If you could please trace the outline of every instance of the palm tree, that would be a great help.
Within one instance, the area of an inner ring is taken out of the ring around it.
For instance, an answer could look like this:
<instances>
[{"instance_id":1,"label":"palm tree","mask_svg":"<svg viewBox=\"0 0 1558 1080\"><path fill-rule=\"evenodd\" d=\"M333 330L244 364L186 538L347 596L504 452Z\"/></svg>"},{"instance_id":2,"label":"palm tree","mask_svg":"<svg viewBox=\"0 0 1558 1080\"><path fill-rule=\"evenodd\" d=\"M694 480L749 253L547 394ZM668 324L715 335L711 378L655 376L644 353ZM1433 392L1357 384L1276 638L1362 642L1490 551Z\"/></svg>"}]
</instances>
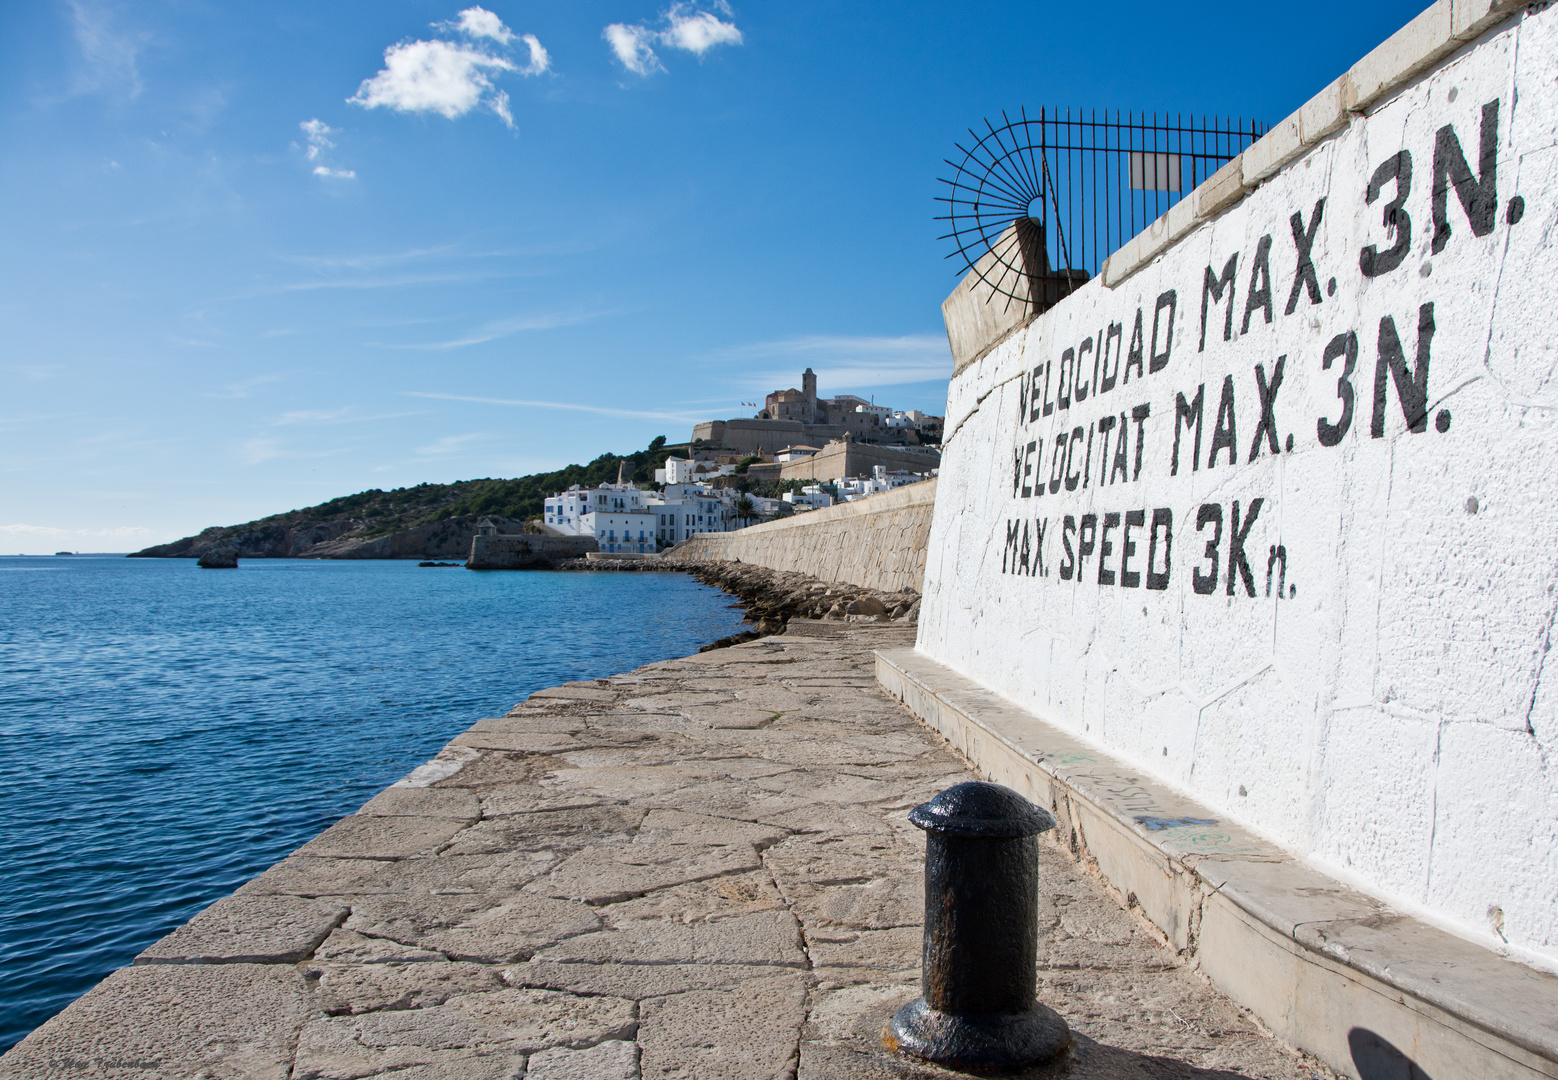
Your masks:
<instances>
[{"instance_id":1,"label":"palm tree","mask_svg":"<svg viewBox=\"0 0 1558 1080\"><path fill-rule=\"evenodd\" d=\"M737 518L745 523L749 523L756 515L756 506L748 494L743 493L734 501L734 511Z\"/></svg>"}]
</instances>

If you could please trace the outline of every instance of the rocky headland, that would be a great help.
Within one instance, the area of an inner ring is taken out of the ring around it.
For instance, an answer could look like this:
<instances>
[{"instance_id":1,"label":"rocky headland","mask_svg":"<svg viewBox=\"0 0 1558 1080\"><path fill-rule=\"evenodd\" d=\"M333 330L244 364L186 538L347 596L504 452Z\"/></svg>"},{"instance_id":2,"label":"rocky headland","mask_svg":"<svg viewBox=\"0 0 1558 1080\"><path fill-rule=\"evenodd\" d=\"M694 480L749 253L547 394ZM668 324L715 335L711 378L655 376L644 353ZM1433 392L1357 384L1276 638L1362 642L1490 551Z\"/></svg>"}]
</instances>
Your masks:
<instances>
[{"instance_id":1,"label":"rocky headland","mask_svg":"<svg viewBox=\"0 0 1558 1080\"><path fill-rule=\"evenodd\" d=\"M131 557L200 558L219 550L234 550L239 558L409 559L466 559L480 519L491 515L457 515L389 532L378 532L372 519L346 517L321 523L264 521L241 526L209 528L196 535L133 553ZM500 517L492 517L503 532L521 532L524 522Z\"/></svg>"},{"instance_id":2,"label":"rocky headland","mask_svg":"<svg viewBox=\"0 0 1558 1080\"><path fill-rule=\"evenodd\" d=\"M542 514L544 498L573 484L588 486L624 478L647 483L669 454L683 450L659 437L645 449L626 455L604 454L585 465L574 464L557 471L512 478L486 478L442 484L427 483L389 490L373 489L235 525L210 527L195 535L135 552L132 557L198 558L214 548L234 548L240 558L417 559L467 559L479 520L490 517L503 533L521 533L525 522Z\"/></svg>"}]
</instances>

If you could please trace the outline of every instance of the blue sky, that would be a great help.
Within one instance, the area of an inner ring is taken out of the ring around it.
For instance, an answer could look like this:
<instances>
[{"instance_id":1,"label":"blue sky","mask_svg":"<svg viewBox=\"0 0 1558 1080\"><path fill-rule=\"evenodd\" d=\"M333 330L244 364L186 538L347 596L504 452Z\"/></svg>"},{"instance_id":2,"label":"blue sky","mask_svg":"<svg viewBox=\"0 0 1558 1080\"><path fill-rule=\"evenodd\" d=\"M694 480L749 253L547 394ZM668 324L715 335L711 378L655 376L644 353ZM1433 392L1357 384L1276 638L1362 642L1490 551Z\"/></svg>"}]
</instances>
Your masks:
<instances>
[{"instance_id":1,"label":"blue sky","mask_svg":"<svg viewBox=\"0 0 1558 1080\"><path fill-rule=\"evenodd\" d=\"M527 473L687 435L694 420L751 413L741 405L816 368L822 389L940 413L950 364L938 305L956 283L934 218L943 158L980 118L1025 105L1084 105L1281 118L1420 10L1420 3L1270 5L965 3L537 3L137 1L0 4L0 553L129 549L370 488Z\"/></svg>"}]
</instances>

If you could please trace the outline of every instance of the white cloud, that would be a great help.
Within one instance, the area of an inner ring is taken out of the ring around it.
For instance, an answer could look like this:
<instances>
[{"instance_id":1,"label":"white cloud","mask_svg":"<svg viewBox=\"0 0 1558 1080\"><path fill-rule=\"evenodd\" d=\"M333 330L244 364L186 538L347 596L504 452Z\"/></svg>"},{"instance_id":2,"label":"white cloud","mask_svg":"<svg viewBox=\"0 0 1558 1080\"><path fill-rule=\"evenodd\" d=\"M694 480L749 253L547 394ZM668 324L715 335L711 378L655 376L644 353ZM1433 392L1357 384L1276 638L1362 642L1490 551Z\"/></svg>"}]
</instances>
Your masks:
<instances>
[{"instance_id":1,"label":"white cloud","mask_svg":"<svg viewBox=\"0 0 1558 1080\"><path fill-rule=\"evenodd\" d=\"M690 5L676 3L668 14L670 25L660 38L667 45L692 52L701 57L708 50L718 45L743 43L743 35L732 23L724 22L707 12L692 10Z\"/></svg>"},{"instance_id":2,"label":"white cloud","mask_svg":"<svg viewBox=\"0 0 1558 1080\"><path fill-rule=\"evenodd\" d=\"M723 21L696 3L679 0L662 13L663 29L653 29L645 24L632 25L619 23L608 25L602 33L625 70L644 76L664 68L653 48L655 44L691 52L700 57L716 46L743 44L742 32L731 22ZM730 4L715 0L709 6L727 15L731 14Z\"/></svg>"},{"instance_id":3,"label":"white cloud","mask_svg":"<svg viewBox=\"0 0 1558 1080\"><path fill-rule=\"evenodd\" d=\"M333 129L319 119L315 118L300 123L299 126L306 138L305 157L307 161L318 161L325 150L334 148L336 144L328 136L337 133L337 129ZM312 170L314 175L327 178L352 179L356 177L355 170L335 169L321 163Z\"/></svg>"},{"instance_id":4,"label":"white cloud","mask_svg":"<svg viewBox=\"0 0 1558 1080\"><path fill-rule=\"evenodd\" d=\"M511 129L514 125L509 95L494 84L494 78L510 72L533 77L551 71L551 57L534 34L516 35L497 15L479 6L463 10L455 23L434 23L435 28L460 33L476 44L466 44L442 39L403 41L385 50L385 67L373 77L364 80L349 102L367 108L385 107L403 113L435 113L454 120L481 106L495 114ZM507 50L516 39L526 45L528 60L522 65L483 46L480 42L491 41Z\"/></svg>"},{"instance_id":5,"label":"white cloud","mask_svg":"<svg viewBox=\"0 0 1558 1080\"><path fill-rule=\"evenodd\" d=\"M499 94L488 76L488 72L518 71L516 65L504 58L484 52L478 48L436 40L396 44L385 51L385 69L362 83L357 94L347 102L369 108L386 107L406 113L435 112L451 120L467 114L486 98L490 105Z\"/></svg>"},{"instance_id":6,"label":"white cloud","mask_svg":"<svg viewBox=\"0 0 1558 1080\"><path fill-rule=\"evenodd\" d=\"M453 29L471 38L489 38L506 46L515 36L496 14L479 6L474 6L459 13L458 21L452 24L441 24L442 27Z\"/></svg>"},{"instance_id":7,"label":"white cloud","mask_svg":"<svg viewBox=\"0 0 1558 1080\"><path fill-rule=\"evenodd\" d=\"M624 24L611 24L604 29L603 35L610 45L619 62L630 72L646 76L657 70L664 70L651 46L660 35L644 26L631 26Z\"/></svg>"},{"instance_id":8,"label":"white cloud","mask_svg":"<svg viewBox=\"0 0 1558 1080\"><path fill-rule=\"evenodd\" d=\"M333 148L336 144L327 137L336 131L317 118L299 123L299 127L304 132L308 144L305 153L308 160L316 160L324 149Z\"/></svg>"},{"instance_id":9,"label":"white cloud","mask_svg":"<svg viewBox=\"0 0 1558 1080\"><path fill-rule=\"evenodd\" d=\"M520 39L526 44L530 59L528 64L521 68L521 73L528 76L538 75L551 70L551 58L536 36L532 34L526 34Z\"/></svg>"}]
</instances>

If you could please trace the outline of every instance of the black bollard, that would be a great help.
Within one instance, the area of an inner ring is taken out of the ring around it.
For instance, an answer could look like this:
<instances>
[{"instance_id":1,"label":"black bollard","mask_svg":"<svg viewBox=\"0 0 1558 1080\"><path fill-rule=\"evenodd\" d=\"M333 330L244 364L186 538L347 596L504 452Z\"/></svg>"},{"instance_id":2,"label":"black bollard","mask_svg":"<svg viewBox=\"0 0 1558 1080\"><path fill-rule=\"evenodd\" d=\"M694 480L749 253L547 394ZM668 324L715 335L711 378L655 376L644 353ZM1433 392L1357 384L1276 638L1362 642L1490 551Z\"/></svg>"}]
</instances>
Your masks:
<instances>
[{"instance_id":1,"label":"black bollard","mask_svg":"<svg viewBox=\"0 0 1558 1080\"><path fill-rule=\"evenodd\" d=\"M1058 1014L1036 1001L1037 906L1037 834L1055 827L1055 817L1009 788L980 781L956 785L910 812L910 822L926 831L925 898L922 997L900 1009L888 1025L887 1040L896 1049L954 1068L1001 1070L1046 1062L1071 1044L1070 1028Z\"/></svg>"}]
</instances>

